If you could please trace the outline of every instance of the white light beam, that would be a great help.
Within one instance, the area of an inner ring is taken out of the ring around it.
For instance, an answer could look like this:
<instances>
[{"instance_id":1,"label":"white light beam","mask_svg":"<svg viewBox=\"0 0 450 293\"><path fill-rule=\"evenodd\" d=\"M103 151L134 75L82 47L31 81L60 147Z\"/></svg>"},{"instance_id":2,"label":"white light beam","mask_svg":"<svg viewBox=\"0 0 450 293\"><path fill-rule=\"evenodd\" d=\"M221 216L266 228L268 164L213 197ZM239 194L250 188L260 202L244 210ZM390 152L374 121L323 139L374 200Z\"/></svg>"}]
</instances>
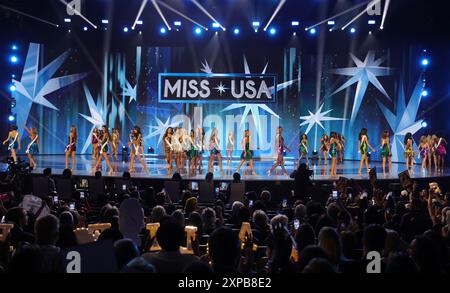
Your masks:
<instances>
[{"instance_id":1,"label":"white light beam","mask_svg":"<svg viewBox=\"0 0 450 293\"><path fill-rule=\"evenodd\" d=\"M386 0L385 3L382 19L380 27L380 29L383 29L384 28L384 24L388 10L390 2L390 0Z\"/></svg>"},{"instance_id":2,"label":"white light beam","mask_svg":"<svg viewBox=\"0 0 450 293\"><path fill-rule=\"evenodd\" d=\"M382 0L373 0L367 7L345 25L340 29L343 30L344 30L350 25L364 14L372 7L376 4Z\"/></svg>"},{"instance_id":3,"label":"white light beam","mask_svg":"<svg viewBox=\"0 0 450 293\"><path fill-rule=\"evenodd\" d=\"M89 24L96 29L97 29L97 26L88 19L83 15L82 16L81 12L74 8L65 1L63 0L58 0L62 3L68 8L74 12L74 14L79 16Z\"/></svg>"},{"instance_id":4,"label":"white light beam","mask_svg":"<svg viewBox=\"0 0 450 293\"><path fill-rule=\"evenodd\" d=\"M59 27L59 25L35 16L29 14L4 5L0 4L0 8L2 8L6 10L11 11L20 15L22 15L33 19L56 27Z\"/></svg>"},{"instance_id":5,"label":"white light beam","mask_svg":"<svg viewBox=\"0 0 450 293\"><path fill-rule=\"evenodd\" d=\"M148 1L149 0L143 0L137 14L134 22L132 26L132 30L134 30L138 20L139 20L140 17Z\"/></svg>"},{"instance_id":6,"label":"white light beam","mask_svg":"<svg viewBox=\"0 0 450 293\"><path fill-rule=\"evenodd\" d=\"M203 29L207 31L208 29L208 28L200 24L195 21L177 10L169 5L159 0L156 0L158 3L160 5L171 11L189 21L195 24Z\"/></svg>"},{"instance_id":7,"label":"white light beam","mask_svg":"<svg viewBox=\"0 0 450 293\"><path fill-rule=\"evenodd\" d=\"M167 21L161 10L156 2L156 0L151 0L151 1L153 5L164 22L169 31L172 29L171 27Z\"/></svg>"},{"instance_id":8,"label":"white light beam","mask_svg":"<svg viewBox=\"0 0 450 293\"><path fill-rule=\"evenodd\" d=\"M226 28L222 26L222 24L215 19L201 4L196 1L198 0L192 0L193 3L205 14L212 20L216 23L218 23L222 30L225 31L226 31Z\"/></svg>"},{"instance_id":9,"label":"white light beam","mask_svg":"<svg viewBox=\"0 0 450 293\"><path fill-rule=\"evenodd\" d=\"M283 6L285 4L286 0L280 0L280 1L274 12L266 25L263 30L266 31L267 29L270 25L273 20Z\"/></svg>"}]
</instances>

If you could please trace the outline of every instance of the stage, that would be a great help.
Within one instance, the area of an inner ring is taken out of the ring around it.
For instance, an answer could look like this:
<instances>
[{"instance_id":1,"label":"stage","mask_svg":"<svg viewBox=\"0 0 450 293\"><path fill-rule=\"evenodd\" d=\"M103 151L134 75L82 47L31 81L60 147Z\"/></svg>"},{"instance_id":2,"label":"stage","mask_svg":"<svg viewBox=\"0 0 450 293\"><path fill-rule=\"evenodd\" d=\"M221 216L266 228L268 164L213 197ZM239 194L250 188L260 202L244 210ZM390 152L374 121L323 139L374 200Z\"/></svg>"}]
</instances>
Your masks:
<instances>
[{"instance_id":1,"label":"stage","mask_svg":"<svg viewBox=\"0 0 450 293\"><path fill-rule=\"evenodd\" d=\"M314 173L312 177L313 181L332 181L342 176L349 179L360 180L366 180L370 177L363 167L362 175L358 175L359 161L346 160L341 164L337 164L337 176L333 177L329 175L331 162L329 159L327 165L322 162L310 160L310 168ZM250 167L244 168L245 164L240 170L241 178L247 181L286 181L293 180L286 176L282 175L280 166L277 168L278 176L275 171L270 176L266 173L271 167L274 161L270 159L263 159L254 161L256 175L250 175ZM170 178L172 174L167 175L165 159L160 156L154 155L145 155L146 162L151 174L145 174L140 163L136 160L135 165L136 172L131 174L132 178L141 179L165 179ZM36 155L35 158L38 168L32 171L33 174L42 174L43 168L51 168L54 175L60 175L65 167L65 159L64 155ZM414 166L414 172L409 175L414 179L443 178L450 177L450 168L438 171L433 167L429 170L421 171L420 163ZM81 177L86 176L93 176L92 166L93 162L90 155L76 155L76 164L73 175ZM370 162L370 168L376 167L378 180L394 180L398 179L398 174L406 169L404 163L392 163L392 173L385 176L382 173L381 162ZM103 176L108 177L120 177L124 171L129 171L129 157L125 161L119 154L119 161L110 162L116 172L108 172L106 165L103 161L101 169ZM232 159L231 169L226 160L223 161L223 169L225 174L221 175L217 161L214 167L214 178L217 180L227 181L232 179L232 175L235 171L240 159L236 157ZM207 158L204 158L203 163L202 173L189 176L189 174L181 174L184 180L200 180L204 179L207 168ZM290 173L294 170L297 163L293 158L288 158L285 163L286 170ZM6 171L7 165L3 163L0 166L0 171ZM20 156L20 160L29 161L25 156Z\"/></svg>"}]
</instances>

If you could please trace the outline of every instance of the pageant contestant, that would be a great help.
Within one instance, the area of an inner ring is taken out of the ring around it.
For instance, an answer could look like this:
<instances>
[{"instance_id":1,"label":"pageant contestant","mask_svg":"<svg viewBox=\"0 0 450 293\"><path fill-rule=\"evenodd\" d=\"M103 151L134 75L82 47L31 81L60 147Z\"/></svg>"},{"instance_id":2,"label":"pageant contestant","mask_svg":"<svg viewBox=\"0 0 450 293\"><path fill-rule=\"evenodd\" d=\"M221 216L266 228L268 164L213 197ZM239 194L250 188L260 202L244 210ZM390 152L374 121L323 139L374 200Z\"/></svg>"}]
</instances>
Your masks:
<instances>
[{"instance_id":1,"label":"pageant contestant","mask_svg":"<svg viewBox=\"0 0 450 293\"><path fill-rule=\"evenodd\" d=\"M228 135L226 147L226 152L228 169L231 173L232 163L232 158L235 146L234 132L231 130Z\"/></svg>"},{"instance_id":2,"label":"pageant contestant","mask_svg":"<svg viewBox=\"0 0 450 293\"><path fill-rule=\"evenodd\" d=\"M290 153L290 149L285 145L283 136L282 135L283 128L280 125L277 129L277 133L276 137L277 143L277 158L275 163L267 173L269 174L267 175L271 175L272 171L276 169L278 165L279 166L280 166L282 170L284 175L288 176L288 174L285 168L284 163L284 153L286 149Z\"/></svg>"},{"instance_id":3,"label":"pageant contestant","mask_svg":"<svg viewBox=\"0 0 450 293\"><path fill-rule=\"evenodd\" d=\"M30 129L25 126L24 128L27 132L29 135L31 141L27 146L26 153L29 159L31 169L36 169L37 165L34 159L34 154L40 153L39 152L40 147L39 142L39 137L37 131L37 130L34 126Z\"/></svg>"},{"instance_id":4,"label":"pageant contestant","mask_svg":"<svg viewBox=\"0 0 450 293\"><path fill-rule=\"evenodd\" d=\"M134 168L135 158L140 162L144 169L145 173L149 174L149 171L144 160L141 157L140 152L142 141L142 135L141 130L139 126L135 126L132 132L131 140L131 144L130 167L129 171L130 173L135 171Z\"/></svg>"},{"instance_id":5,"label":"pageant contestant","mask_svg":"<svg viewBox=\"0 0 450 293\"><path fill-rule=\"evenodd\" d=\"M358 171L358 174L361 175L361 171L364 162L368 173L370 171L368 161L368 157L367 155L369 148L374 152L376 152L376 151L369 143L368 139L367 130L366 128L362 128L359 135L358 144L358 151L361 155L360 163Z\"/></svg>"},{"instance_id":6,"label":"pageant contestant","mask_svg":"<svg viewBox=\"0 0 450 293\"><path fill-rule=\"evenodd\" d=\"M435 146L436 142L433 136L432 135L428 135L427 138L429 144L428 161L428 168L431 169L432 161L434 160L435 156Z\"/></svg>"},{"instance_id":7,"label":"pageant contestant","mask_svg":"<svg viewBox=\"0 0 450 293\"><path fill-rule=\"evenodd\" d=\"M213 128L210 137L209 144L210 156L208 164L208 172L211 172L211 168L212 170L213 168L214 159L217 157L219 164L220 169L220 173L223 175L224 174L222 164L222 157L220 151L220 140L218 137L218 132L217 128Z\"/></svg>"},{"instance_id":8,"label":"pageant contestant","mask_svg":"<svg viewBox=\"0 0 450 293\"><path fill-rule=\"evenodd\" d=\"M184 174L186 174L186 163L188 160L188 153L191 146L190 140L190 136L188 134L186 129L184 128L183 127L181 131L182 135L181 137L182 151L182 155L181 159L182 165L181 172Z\"/></svg>"},{"instance_id":9,"label":"pageant contestant","mask_svg":"<svg viewBox=\"0 0 450 293\"><path fill-rule=\"evenodd\" d=\"M422 161L421 168L422 172L424 172L427 165L427 160L429 156L429 149L430 151L429 142L426 136L421 136L420 141L418 147L419 157L420 157Z\"/></svg>"},{"instance_id":10,"label":"pageant contestant","mask_svg":"<svg viewBox=\"0 0 450 293\"><path fill-rule=\"evenodd\" d=\"M118 128L113 128L112 131L111 138L110 136L111 146L111 157L116 159L116 161L118 161L118 157L119 141L120 134Z\"/></svg>"},{"instance_id":11,"label":"pageant contestant","mask_svg":"<svg viewBox=\"0 0 450 293\"><path fill-rule=\"evenodd\" d=\"M381 143L381 152L382 162L383 176L386 176L386 161L388 161L388 173L391 174L392 170L392 156L390 144L390 137L389 133L386 129L382 134Z\"/></svg>"},{"instance_id":12,"label":"pageant contestant","mask_svg":"<svg viewBox=\"0 0 450 293\"><path fill-rule=\"evenodd\" d=\"M163 149L165 153L165 157L167 165L166 170L167 168L167 175L170 175L172 171L172 155L173 151L172 142L173 129L174 128L171 127L167 128L165 133L163 137Z\"/></svg>"},{"instance_id":13,"label":"pageant contestant","mask_svg":"<svg viewBox=\"0 0 450 293\"><path fill-rule=\"evenodd\" d=\"M330 148L329 152L331 157L331 163L330 176L336 176L336 172L337 158L338 152L340 148L340 144L339 140L338 135L336 132L332 132L330 135Z\"/></svg>"},{"instance_id":14,"label":"pageant contestant","mask_svg":"<svg viewBox=\"0 0 450 293\"><path fill-rule=\"evenodd\" d=\"M253 162L253 152L250 148L250 140L251 142L250 136L250 132L247 128L244 133L244 136L242 141L242 145L243 151L241 155L241 160L235 172L235 173L239 173L239 171L241 167L244 163L248 161L252 172L252 175L256 175Z\"/></svg>"},{"instance_id":15,"label":"pageant contestant","mask_svg":"<svg viewBox=\"0 0 450 293\"><path fill-rule=\"evenodd\" d=\"M15 125L12 125L9 132L8 137L3 143L5 146L8 142L8 151L10 151L12 157L15 163L17 163L17 155L16 150L20 150L21 148L20 135L17 130L19 128Z\"/></svg>"},{"instance_id":16,"label":"pageant contestant","mask_svg":"<svg viewBox=\"0 0 450 293\"><path fill-rule=\"evenodd\" d=\"M447 153L446 148L447 142L444 137L439 137L438 141L436 145L436 155L438 170L442 170L444 169L445 157Z\"/></svg>"},{"instance_id":17,"label":"pageant contestant","mask_svg":"<svg viewBox=\"0 0 450 293\"><path fill-rule=\"evenodd\" d=\"M65 168L68 169L69 165L69 156L71 156L72 160L72 173L74 172L76 160L76 152L77 134L77 130L75 125L72 125L70 129L69 139L69 143L66 147L65 152Z\"/></svg>"},{"instance_id":18,"label":"pageant contestant","mask_svg":"<svg viewBox=\"0 0 450 293\"><path fill-rule=\"evenodd\" d=\"M328 154L330 146L329 142L329 138L328 135L324 134L323 135L320 140L320 148L319 150L322 155L323 155L324 163L324 164L328 164ZM319 163L321 158L319 155Z\"/></svg>"},{"instance_id":19,"label":"pageant contestant","mask_svg":"<svg viewBox=\"0 0 450 293\"><path fill-rule=\"evenodd\" d=\"M300 139L300 142L298 147L299 149L299 154L298 165L300 165L301 159L305 156L307 166L309 163L309 159L308 155L309 149L309 142L306 134L303 134Z\"/></svg>"},{"instance_id":20,"label":"pageant contestant","mask_svg":"<svg viewBox=\"0 0 450 293\"><path fill-rule=\"evenodd\" d=\"M414 168L413 170L414 164L414 160L415 154L413 146L413 143L412 134L408 132L405 136L404 141L404 153L403 155L406 161L406 169L414 173Z\"/></svg>"},{"instance_id":21,"label":"pageant contestant","mask_svg":"<svg viewBox=\"0 0 450 293\"><path fill-rule=\"evenodd\" d=\"M187 152L188 164L189 176L195 175L195 174L197 167L197 162L198 152L197 147L195 143L195 133L194 129L191 129L190 134L187 140L189 147Z\"/></svg>"},{"instance_id":22,"label":"pageant contestant","mask_svg":"<svg viewBox=\"0 0 450 293\"><path fill-rule=\"evenodd\" d=\"M181 129L178 127L176 127L174 133L174 134L172 137L172 144L175 162L175 164L176 172L180 172L181 162L182 144L180 143L181 135Z\"/></svg>"},{"instance_id":23,"label":"pageant contestant","mask_svg":"<svg viewBox=\"0 0 450 293\"><path fill-rule=\"evenodd\" d=\"M197 128L196 133L196 143L195 141L198 150L197 159L197 165L199 173L200 174L202 173L203 153L204 153L205 145L205 132L203 128Z\"/></svg>"},{"instance_id":24,"label":"pageant contestant","mask_svg":"<svg viewBox=\"0 0 450 293\"><path fill-rule=\"evenodd\" d=\"M343 134L337 134L338 138L340 147L338 151L338 163L343 163L345 147L345 138Z\"/></svg>"},{"instance_id":25,"label":"pageant contestant","mask_svg":"<svg viewBox=\"0 0 450 293\"><path fill-rule=\"evenodd\" d=\"M97 169L102 160L103 157L107 165L108 169L110 173L114 171L110 163L110 161L108 157L108 148L110 137L110 135L108 129L105 124L104 126L103 124L101 134L99 138L100 144L100 148L99 155L95 164L92 169L94 173Z\"/></svg>"},{"instance_id":26,"label":"pageant contestant","mask_svg":"<svg viewBox=\"0 0 450 293\"><path fill-rule=\"evenodd\" d=\"M92 132L92 138L91 142L92 148L92 159L94 163L97 159L99 154L100 143L99 138L99 130L98 128L94 128Z\"/></svg>"}]
</instances>

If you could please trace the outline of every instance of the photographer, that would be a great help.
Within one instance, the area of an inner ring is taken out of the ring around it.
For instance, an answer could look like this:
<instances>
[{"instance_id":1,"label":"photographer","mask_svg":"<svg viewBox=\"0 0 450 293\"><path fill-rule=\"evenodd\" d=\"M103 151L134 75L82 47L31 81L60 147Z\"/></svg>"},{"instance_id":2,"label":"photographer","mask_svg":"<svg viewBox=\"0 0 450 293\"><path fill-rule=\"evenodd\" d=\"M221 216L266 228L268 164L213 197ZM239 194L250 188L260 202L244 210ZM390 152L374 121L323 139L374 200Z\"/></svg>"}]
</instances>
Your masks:
<instances>
[{"instance_id":1,"label":"photographer","mask_svg":"<svg viewBox=\"0 0 450 293\"><path fill-rule=\"evenodd\" d=\"M294 191L294 195L295 199L300 200L304 203L307 202L307 196L313 187L312 182L310 177L313 175L313 171L308 169L307 164L303 163L299 165L299 167L292 174L291 172L290 178L293 178L295 182Z\"/></svg>"}]
</instances>

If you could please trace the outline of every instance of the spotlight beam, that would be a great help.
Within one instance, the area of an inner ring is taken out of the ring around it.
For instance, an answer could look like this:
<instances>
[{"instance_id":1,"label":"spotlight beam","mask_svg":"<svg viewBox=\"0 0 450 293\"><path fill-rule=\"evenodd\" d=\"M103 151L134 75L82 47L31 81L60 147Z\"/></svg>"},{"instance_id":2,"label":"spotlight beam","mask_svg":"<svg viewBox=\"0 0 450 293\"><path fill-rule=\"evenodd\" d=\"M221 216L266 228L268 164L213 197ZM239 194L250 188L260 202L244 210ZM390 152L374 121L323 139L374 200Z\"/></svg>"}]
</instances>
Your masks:
<instances>
[{"instance_id":1,"label":"spotlight beam","mask_svg":"<svg viewBox=\"0 0 450 293\"><path fill-rule=\"evenodd\" d=\"M164 22L169 31L172 29L168 22L167 21L160 8L156 2L156 0L151 0L152 3L154 7L157 11L160 16Z\"/></svg>"},{"instance_id":2,"label":"spotlight beam","mask_svg":"<svg viewBox=\"0 0 450 293\"><path fill-rule=\"evenodd\" d=\"M273 20L283 6L285 4L286 0L280 0L280 1L271 17L266 25L263 30L266 31L267 29L270 25Z\"/></svg>"},{"instance_id":3,"label":"spotlight beam","mask_svg":"<svg viewBox=\"0 0 450 293\"><path fill-rule=\"evenodd\" d=\"M137 14L134 22L132 26L132 30L134 30L138 20L139 20L140 17L145 7L147 2L149 1L147 0L143 0Z\"/></svg>"},{"instance_id":4,"label":"spotlight beam","mask_svg":"<svg viewBox=\"0 0 450 293\"><path fill-rule=\"evenodd\" d=\"M367 7L345 25L340 29L344 30L351 24L359 18L368 11L368 9L375 5L376 4L382 0L373 0Z\"/></svg>"},{"instance_id":5,"label":"spotlight beam","mask_svg":"<svg viewBox=\"0 0 450 293\"><path fill-rule=\"evenodd\" d=\"M89 24L96 29L97 29L97 26L88 19L83 15L82 16L81 12L74 8L65 1L63 0L58 0L62 3L68 8L72 11L74 12L74 14L79 16Z\"/></svg>"},{"instance_id":6,"label":"spotlight beam","mask_svg":"<svg viewBox=\"0 0 450 293\"><path fill-rule=\"evenodd\" d=\"M4 5L0 4L0 8L16 13L20 15L25 16L32 19L48 24L57 27L59 27L59 25L57 24L35 16L29 14L15 9Z\"/></svg>"},{"instance_id":7,"label":"spotlight beam","mask_svg":"<svg viewBox=\"0 0 450 293\"><path fill-rule=\"evenodd\" d=\"M189 17L185 15L169 5L159 0L157 0L155 1L159 3L158 4L162 6L176 14L193 23L200 27L206 31L208 30L208 28L200 24Z\"/></svg>"},{"instance_id":8,"label":"spotlight beam","mask_svg":"<svg viewBox=\"0 0 450 293\"><path fill-rule=\"evenodd\" d=\"M369 0L365 2L364 2L350 8L335 15L321 21L313 25L306 28L306 30L313 28L338 17L354 10L367 4L373 0Z\"/></svg>"},{"instance_id":9,"label":"spotlight beam","mask_svg":"<svg viewBox=\"0 0 450 293\"><path fill-rule=\"evenodd\" d=\"M212 20L216 23L218 23L220 27L223 31L226 31L226 28L222 26L222 24L215 19L201 4L196 1L198 0L192 0L193 3L206 15Z\"/></svg>"},{"instance_id":10,"label":"spotlight beam","mask_svg":"<svg viewBox=\"0 0 450 293\"><path fill-rule=\"evenodd\" d=\"M384 24L387 14L389 8L390 0L386 0L385 2L385 6L384 7L382 19L380 27L380 29L383 29L384 28Z\"/></svg>"}]
</instances>

